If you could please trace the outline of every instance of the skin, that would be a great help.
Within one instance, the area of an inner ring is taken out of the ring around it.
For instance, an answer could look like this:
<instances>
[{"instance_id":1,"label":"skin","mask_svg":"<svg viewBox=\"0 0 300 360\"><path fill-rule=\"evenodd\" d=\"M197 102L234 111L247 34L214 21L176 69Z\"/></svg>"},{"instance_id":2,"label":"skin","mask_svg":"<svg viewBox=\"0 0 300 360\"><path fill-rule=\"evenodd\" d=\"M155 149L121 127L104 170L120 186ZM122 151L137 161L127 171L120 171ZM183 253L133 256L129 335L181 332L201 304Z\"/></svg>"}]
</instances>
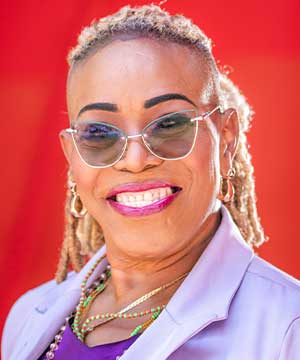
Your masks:
<instances>
[{"instance_id":1,"label":"skin","mask_svg":"<svg viewBox=\"0 0 300 360\"><path fill-rule=\"evenodd\" d=\"M191 269L210 241L221 221L220 203L217 199L221 174L226 175L232 164L238 140L238 119L235 109L227 109L223 114L216 112L208 120L199 123L199 131L193 152L184 159L172 161L159 159L150 153L139 138L129 140L127 151L122 159L112 167L101 169L90 168L81 161L70 137L64 131L60 135L61 145L72 172L73 179L77 184L77 190L84 205L101 226L106 240L108 259L112 267L112 276L105 291L97 297L87 315L103 312L115 312L149 291L172 280ZM96 102L110 102L118 105L119 111L114 113L101 110L91 110L81 114L80 119L104 120L118 126L128 134L138 134L148 122L166 113L196 108L185 100L169 100L146 110L143 106L145 100L168 93L182 93L196 104L200 114L213 109L218 103L211 70L199 52L182 45L162 42L145 39L116 40L95 52L72 70L68 81L67 100L70 119L75 119L83 106ZM127 217L116 212L106 201L106 195L114 186L129 182L140 182L146 180L165 180L182 187L182 191L172 204L159 213L141 217ZM132 320L114 320L97 328L86 337L86 345L93 346L127 338L132 329L146 319ZM139 311L168 302L182 281L148 300L133 311Z\"/></svg>"}]
</instances>

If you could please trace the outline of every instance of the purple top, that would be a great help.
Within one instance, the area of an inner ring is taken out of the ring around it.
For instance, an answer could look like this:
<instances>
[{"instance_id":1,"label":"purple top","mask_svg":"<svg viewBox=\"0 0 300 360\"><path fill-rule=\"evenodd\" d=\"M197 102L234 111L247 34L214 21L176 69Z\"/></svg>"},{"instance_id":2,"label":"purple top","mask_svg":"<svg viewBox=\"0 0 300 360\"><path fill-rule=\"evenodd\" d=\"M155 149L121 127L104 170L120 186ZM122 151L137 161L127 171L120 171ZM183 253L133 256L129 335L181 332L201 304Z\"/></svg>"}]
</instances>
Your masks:
<instances>
[{"instance_id":1,"label":"purple top","mask_svg":"<svg viewBox=\"0 0 300 360\"><path fill-rule=\"evenodd\" d=\"M58 349L54 353L54 359L60 360L71 359L108 360L115 360L117 356L121 356L139 336L139 334L128 339L116 342L89 347L85 344L79 340L73 332L68 321L67 323L66 330L64 331L62 339L58 346ZM47 349L40 358L40 360L47 360L45 353L50 349Z\"/></svg>"}]
</instances>

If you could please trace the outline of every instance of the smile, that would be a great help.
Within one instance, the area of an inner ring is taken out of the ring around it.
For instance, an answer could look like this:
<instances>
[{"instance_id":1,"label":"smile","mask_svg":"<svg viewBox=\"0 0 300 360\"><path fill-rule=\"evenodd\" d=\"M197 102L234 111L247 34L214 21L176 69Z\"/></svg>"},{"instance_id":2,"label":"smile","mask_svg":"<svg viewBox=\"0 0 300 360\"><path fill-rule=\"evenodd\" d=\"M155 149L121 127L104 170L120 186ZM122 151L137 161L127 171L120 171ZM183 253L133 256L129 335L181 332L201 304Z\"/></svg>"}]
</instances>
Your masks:
<instances>
[{"instance_id":1,"label":"smile","mask_svg":"<svg viewBox=\"0 0 300 360\"><path fill-rule=\"evenodd\" d=\"M143 216L148 215L162 211L165 208L174 200L182 189L180 187L172 186L165 187L161 187L144 191L127 192L123 192L112 196L107 198L107 200L112 207L117 211L123 215L130 216Z\"/></svg>"}]
</instances>

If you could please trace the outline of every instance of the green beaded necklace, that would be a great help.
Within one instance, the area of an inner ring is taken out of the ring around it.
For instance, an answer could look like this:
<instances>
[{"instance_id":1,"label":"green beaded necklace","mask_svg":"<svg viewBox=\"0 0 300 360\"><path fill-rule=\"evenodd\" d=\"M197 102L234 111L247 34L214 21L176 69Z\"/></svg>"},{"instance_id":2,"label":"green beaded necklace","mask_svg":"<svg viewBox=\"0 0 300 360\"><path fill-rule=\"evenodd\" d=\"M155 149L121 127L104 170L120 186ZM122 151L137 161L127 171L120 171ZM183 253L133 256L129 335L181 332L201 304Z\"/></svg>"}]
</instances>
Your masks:
<instances>
[{"instance_id":1,"label":"green beaded necklace","mask_svg":"<svg viewBox=\"0 0 300 360\"><path fill-rule=\"evenodd\" d=\"M107 268L103 274L101 274L100 281L93 290L86 288L87 281L94 271L99 263L106 257L106 254L99 259L98 259L86 275L81 285L81 294L78 306L77 304L74 320L72 327L73 331L79 340L83 342L88 333L92 331L97 327L116 318L125 319L130 319L140 317L151 314L151 318L144 323L135 327L135 329L131 332L129 337L135 336L146 329L160 314L166 305L164 304L155 308L148 309L141 312L128 313L129 310L135 307L161 291L169 287L180 280L185 277L188 273L183 274L174 280L153 290L139 298L118 312L116 313L106 313L89 316L80 327L81 319L88 311L95 298L102 292L103 292L107 285L107 281L111 275L110 267L108 264ZM105 320L99 323L91 324L97 320Z\"/></svg>"}]
</instances>

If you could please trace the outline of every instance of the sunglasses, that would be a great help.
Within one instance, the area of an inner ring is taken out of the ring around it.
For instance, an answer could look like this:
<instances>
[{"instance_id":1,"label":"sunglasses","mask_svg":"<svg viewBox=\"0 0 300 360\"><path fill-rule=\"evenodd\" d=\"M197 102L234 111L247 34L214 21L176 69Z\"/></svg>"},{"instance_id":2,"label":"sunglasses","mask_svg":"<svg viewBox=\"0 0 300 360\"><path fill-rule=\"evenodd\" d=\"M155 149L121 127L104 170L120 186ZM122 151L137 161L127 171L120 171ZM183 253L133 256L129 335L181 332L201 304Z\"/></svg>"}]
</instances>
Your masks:
<instances>
[{"instance_id":1,"label":"sunglasses","mask_svg":"<svg viewBox=\"0 0 300 360\"><path fill-rule=\"evenodd\" d=\"M120 160L126 151L128 140L133 138L142 137L143 142L147 149L154 155L163 160L177 160L187 157L192 151L194 147L198 130L198 121L204 120L218 110L222 113L222 107L219 105L212 110L201 115L194 109L175 112L162 116L152 121L145 126L140 134L132 135L128 135L119 128L108 123L90 120L79 120L72 122L70 128L61 130L71 134L76 149L82 161L87 165L94 168L104 168L112 166Z\"/></svg>"}]
</instances>

